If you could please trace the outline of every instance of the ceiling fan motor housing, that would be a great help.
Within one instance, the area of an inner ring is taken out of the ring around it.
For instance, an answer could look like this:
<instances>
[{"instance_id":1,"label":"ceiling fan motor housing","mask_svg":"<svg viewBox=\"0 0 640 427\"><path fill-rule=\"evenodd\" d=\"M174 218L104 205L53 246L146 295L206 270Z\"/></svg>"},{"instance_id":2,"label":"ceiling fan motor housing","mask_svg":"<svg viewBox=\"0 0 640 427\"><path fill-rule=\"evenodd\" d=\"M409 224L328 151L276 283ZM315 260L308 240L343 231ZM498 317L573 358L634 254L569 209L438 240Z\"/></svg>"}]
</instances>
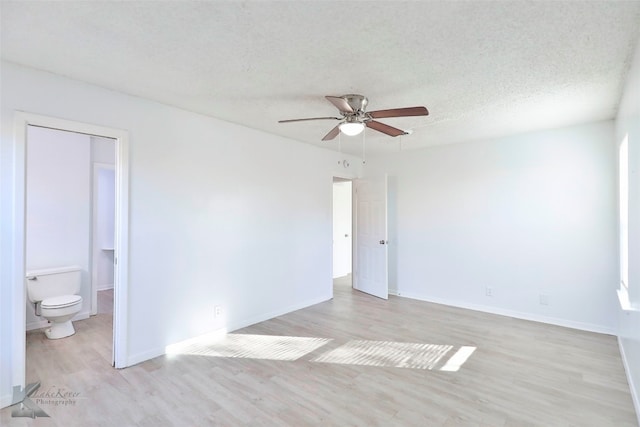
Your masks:
<instances>
[{"instance_id":1,"label":"ceiling fan motor housing","mask_svg":"<svg viewBox=\"0 0 640 427\"><path fill-rule=\"evenodd\" d=\"M362 112L366 111L366 107L368 104L368 99L364 96L356 94L348 94L341 97L346 100L346 101L356 114ZM347 113L349 112L344 112Z\"/></svg>"}]
</instances>

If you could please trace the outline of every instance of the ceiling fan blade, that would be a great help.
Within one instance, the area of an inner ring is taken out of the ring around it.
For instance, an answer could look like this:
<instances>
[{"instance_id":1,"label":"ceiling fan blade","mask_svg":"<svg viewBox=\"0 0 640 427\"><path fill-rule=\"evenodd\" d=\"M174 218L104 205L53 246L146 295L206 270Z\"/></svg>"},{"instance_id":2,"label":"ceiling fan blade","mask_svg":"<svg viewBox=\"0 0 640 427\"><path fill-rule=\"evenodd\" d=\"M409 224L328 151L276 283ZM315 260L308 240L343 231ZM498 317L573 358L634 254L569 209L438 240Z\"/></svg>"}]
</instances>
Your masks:
<instances>
[{"instance_id":1,"label":"ceiling fan blade","mask_svg":"<svg viewBox=\"0 0 640 427\"><path fill-rule=\"evenodd\" d=\"M386 134L393 137L401 135L406 135L408 133L400 129L375 121L371 120L371 121L366 122L366 126L375 130Z\"/></svg>"},{"instance_id":2,"label":"ceiling fan blade","mask_svg":"<svg viewBox=\"0 0 640 427\"><path fill-rule=\"evenodd\" d=\"M336 126L327 134L321 139L324 141L326 141L334 139L339 133L340 132L339 128L339 124L338 126Z\"/></svg>"},{"instance_id":3,"label":"ceiling fan blade","mask_svg":"<svg viewBox=\"0 0 640 427\"><path fill-rule=\"evenodd\" d=\"M278 121L278 123L282 123L297 122L301 121L322 120L330 120L328 119L335 120L342 120L342 118L334 117L318 117L314 118L308 118L294 119L282 120Z\"/></svg>"},{"instance_id":4,"label":"ceiling fan blade","mask_svg":"<svg viewBox=\"0 0 640 427\"><path fill-rule=\"evenodd\" d=\"M367 113L374 119L383 118L397 117L418 116L425 116L429 114L428 110L422 106L417 107L413 107L392 109L372 111Z\"/></svg>"},{"instance_id":5,"label":"ceiling fan blade","mask_svg":"<svg viewBox=\"0 0 640 427\"><path fill-rule=\"evenodd\" d=\"M353 113L355 113L353 109L345 99L341 97L331 96L325 96L325 98L333 104L340 112Z\"/></svg>"}]
</instances>

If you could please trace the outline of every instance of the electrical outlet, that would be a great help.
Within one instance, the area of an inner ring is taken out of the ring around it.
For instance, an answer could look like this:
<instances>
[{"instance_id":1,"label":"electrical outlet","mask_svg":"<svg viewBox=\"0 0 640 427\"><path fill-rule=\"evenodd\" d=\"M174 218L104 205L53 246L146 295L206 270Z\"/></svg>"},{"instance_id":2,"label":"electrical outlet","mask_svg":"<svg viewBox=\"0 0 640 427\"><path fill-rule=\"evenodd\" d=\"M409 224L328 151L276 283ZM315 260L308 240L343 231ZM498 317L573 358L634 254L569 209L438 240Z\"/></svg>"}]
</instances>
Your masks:
<instances>
[{"instance_id":1,"label":"electrical outlet","mask_svg":"<svg viewBox=\"0 0 640 427\"><path fill-rule=\"evenodd\" d=\"M545 305L545 306L549 305L549 295L545 294L540 294L539 297L539 301L540 305Z\"/></svg>"},{"instance_id":2,"label":"electrical outlet","mask_svg":"<svg viewBox=\"0 0 640 427\"><path fill-rule=\"evenodd\" d=\"M493 293L493 289L491 287L487 286L485 289L485 295L488 297L492 297Z\"/></svg>"},{"instance_id":3,"label":"electrical outlet","mask_svg":"<svg viewBox=\"0 0 640 427\"><path fill-rule=\"evenodd\" d=\"M222 315L222 307L220 306L215 306L214 311L214 317L216 317L216 318Z\"/></svg>"}]
</instances>

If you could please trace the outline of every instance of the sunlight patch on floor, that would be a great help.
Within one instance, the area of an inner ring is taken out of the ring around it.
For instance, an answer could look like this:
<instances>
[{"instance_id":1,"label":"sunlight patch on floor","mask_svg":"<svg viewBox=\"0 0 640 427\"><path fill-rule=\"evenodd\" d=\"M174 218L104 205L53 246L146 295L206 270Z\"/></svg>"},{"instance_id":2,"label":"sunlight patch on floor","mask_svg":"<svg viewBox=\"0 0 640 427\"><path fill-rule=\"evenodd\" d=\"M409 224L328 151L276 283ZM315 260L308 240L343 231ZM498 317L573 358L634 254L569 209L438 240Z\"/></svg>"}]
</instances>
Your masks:
<instances>
[{"instance_id":1,"label":"sunlight patch on floor","mask_svg":"<svg viewBox=\"0 0 640 427\"><path fill-rule=\"evenodd\" d=\"M438 363L454 346L448 345L443 345L376 341L354 340L338 348L323 354L311 361L316 362L372 366L406 368L432 370Z\"/></svg>"},{"instance_id":2,"label":"sunlight patch on floor","mask_svg":"<svg viewBox=\"0 0 640 427\"><path fill-rule=\"evenodd\" d=\"M361 340L353 340L337 348L325 352L310 360L311 362L369 366L403 368L457 372L476 350L474 346L461 346L453 353L454 346L432 344ZM166 348L167 355L188 355L233 358L245 358L288 361L298 360L334 340L327 338L280 336L244 334L228 334L223 329L216 332L171 345Z\"/></svg>"},{"instance_id":3,"label":"sunlight patch on floor","mask_svg":"<svg viewBox=\"0 0 640 427\"><path fill-rule=\"evenodd\" d=\"M228 334L218 340L209 340L193 341L178 348L173 348L171 354L197 355L214 357L247 358L294 361L319 348L331 341L331 339L322 338L278 336L241 334Z\"/></svg>"},{"instance_id":4,"label":"sunlight patch on floor","mask_svg":"<svg viewBox=\"0 0 640 427\"><path fill-rule=\"evenodd\" d=\"M463 346L452 356L451 356L444 366L440 368L441 371L445 371L454 372L458 371L462 365L466 362L476 349L476 347L470 346Z\"/></svg>"}]
</instances>

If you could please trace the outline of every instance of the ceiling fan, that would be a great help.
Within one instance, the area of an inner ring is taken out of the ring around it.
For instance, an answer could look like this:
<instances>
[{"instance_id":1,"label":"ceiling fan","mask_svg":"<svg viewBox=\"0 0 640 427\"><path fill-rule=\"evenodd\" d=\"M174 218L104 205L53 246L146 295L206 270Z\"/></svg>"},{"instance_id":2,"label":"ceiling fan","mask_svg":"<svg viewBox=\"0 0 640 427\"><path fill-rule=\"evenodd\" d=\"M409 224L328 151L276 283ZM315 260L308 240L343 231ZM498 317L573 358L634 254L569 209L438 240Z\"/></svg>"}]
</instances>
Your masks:
<instances>
[{"instance_id":1,"label":"ceiling fan","mask_svg":"<svg viewBox=\"0 0 640 427\"><path fill-rule=\"evenodd\" d=\"M324 141L332 140L342 131L345 135L353 136L362 132L366 126L372 129L393 137L408 134L408 132L385 124L373 119L397 117L418 116L425 116L429 114L428 110L423 106L382 110L367 112L366 107L368 103L368 99L364 96L355 94L349 94L340 96L324 96L329 101L339 110L341 117L322 117L282 120L278 123L284 123L315 120L338 120L342 121L321 139Z\"/></svg>"}]
</instances>

